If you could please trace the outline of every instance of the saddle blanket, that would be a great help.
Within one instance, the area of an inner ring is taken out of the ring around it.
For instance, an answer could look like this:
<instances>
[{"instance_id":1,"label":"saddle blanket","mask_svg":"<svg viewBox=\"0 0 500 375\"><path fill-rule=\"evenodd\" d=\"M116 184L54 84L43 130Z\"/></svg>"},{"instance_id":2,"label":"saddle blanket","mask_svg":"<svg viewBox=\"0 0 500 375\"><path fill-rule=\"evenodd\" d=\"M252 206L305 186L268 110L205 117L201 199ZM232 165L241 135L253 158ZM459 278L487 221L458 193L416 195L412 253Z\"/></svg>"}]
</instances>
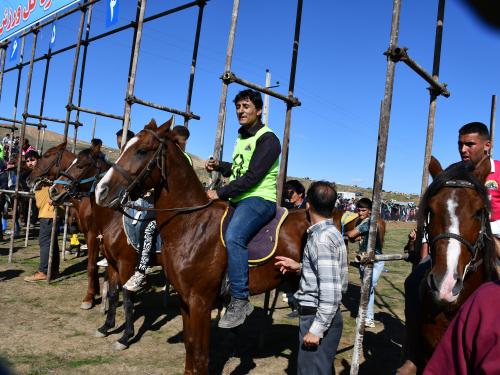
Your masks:
<instances>
[{"instance_id":1,"label":"saddle blanket","mask_svg":"<svg viewBox=\"0 0 500 375\"><path fill-rule=\"evenodd\" d=\"M129 216L133 217L133 219L123 215L123 225L127 238L129 244L132 245L137 252L141 251L144 240L144 235L146 227L153 220L155 220L155 213L151 211L146 211L138 210L128 207L124 210ZM144 208L154 208L154 199L153 194L150 193L132 203L135 205ZM162 245L161 238L157 232L151 249L158 253L161 252Z\"/></svg>"},{"instance_id":2,"label":"saddle blanket","mask_svg":"<svg viewBox=\"0 0 500 375\"><path fill-rule=\"evenodd\" d=\"M252 239L248 245L249 266L257 266L269 260L275 253L278 243L279 230L282 224L285 220L288 214L288 209L281 207L277 207L276 213L274 218L262 228L259 231ZM226 246L224 239L224 236L234 210L230 205L226 210L221 220L220 231L221 240L224 246Z\"/></svg>"}]
</instances>

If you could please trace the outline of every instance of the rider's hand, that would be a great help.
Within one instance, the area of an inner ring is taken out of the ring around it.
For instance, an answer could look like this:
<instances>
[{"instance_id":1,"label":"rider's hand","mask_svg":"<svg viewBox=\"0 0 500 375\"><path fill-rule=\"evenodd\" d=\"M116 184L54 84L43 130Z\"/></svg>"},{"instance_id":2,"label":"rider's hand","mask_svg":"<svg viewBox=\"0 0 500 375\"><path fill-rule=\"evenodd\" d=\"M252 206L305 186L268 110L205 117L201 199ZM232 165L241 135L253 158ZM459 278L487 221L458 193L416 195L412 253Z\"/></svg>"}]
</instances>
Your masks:
<instances>
[{"instance_id":1,"label":"rider's hand","mask_svg":"<svg viewBox=\"0 0 500 375\"><path fill-rule=\"evenodd\" d=\"M309 347L314 347L319 345L320 343L320 337L315 335L310 332L307 332L303 339L303 342L304 346Z\"/></svg>"},{"instance_id":2,"label":"rider's hand","mask_svg":"<svg viewBox=\"0 0 500 375\"><path fill-rule=\"evenodd\" d=\"M217 190L208 190L206 193L206 194L208 198L213 200L218 199L219 199L219 197L216 191Z\"/></svg>"},{"instance_id":3,"label":"rider's hand","mask_svg":"<svg viewBox=\"0 0 500 375\"><path fill-rule=\"evenodd\" d=\"M416 229L412 229L408 236L409 240L411 241L415 241L416 239Z\"/></svg>"},{"instance_id":4,"label":"rider's hand","mask_svg":"<svg viewBox=\"0 0 500 375\"><path fill-rule=\"evenodd\" d=\"M280 268L280 272L284 274L287 272L299 272L301 268L301 264L298 262L290 258L282 256L277 256L274 258L278 261L275 264L275 266Z\"/></svg>"},{"instance_id":5,"label":"rider's hand","mask_svg":"<svg viewBox=\"0 0 500 375\"><path fill-rule=\"evenodd\" d=\"M213 158L211 158L207 160L205 164L205 167L208 172L211 172L215 170L219 165L219 161Z\"/></svg>"}]
</instances>

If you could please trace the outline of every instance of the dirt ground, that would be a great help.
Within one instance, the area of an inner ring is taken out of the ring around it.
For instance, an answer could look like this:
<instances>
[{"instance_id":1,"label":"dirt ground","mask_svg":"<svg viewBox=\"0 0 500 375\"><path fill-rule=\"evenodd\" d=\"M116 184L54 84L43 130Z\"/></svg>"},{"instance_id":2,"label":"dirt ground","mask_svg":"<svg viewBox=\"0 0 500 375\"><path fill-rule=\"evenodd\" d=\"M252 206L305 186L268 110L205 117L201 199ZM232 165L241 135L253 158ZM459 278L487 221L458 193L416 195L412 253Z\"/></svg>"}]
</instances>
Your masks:
<instances>
[{"instance_id":1,"label":"dirt ground","mask_svg":"<svg viewBox=\"0 0 500 375\"><path fill-rule=\"evenodd\" d=\"M116 329L107 338L94 338L93 333L105 321L99 305L88 311L81 310L79 306L86 288L86 258L71 258L61 263L61 276L49 285L45 283L30 284L23 281L24 277L33 273L38 267L38 249L36 236L31 239L27 248L21 247L25 240L17 240L12 264L7 264L8 242L0 242L0 374L141 374L183 374L185 349L182 342L182 323L178 308L178 300L175 295L170 298L167 307L163 307L162 290L163 277L159 269L148 277L153 287L137 296L135 306L135 335L129 348L119 352L113 350L112 345L120 336L123 329L123 315L121 305L118 310ZM212 328L210 374L296 374L297 330L298 320L286 317L290 310L282 300L280 292L272 325L263 310L263 296L252 297L256 309L246 324L236 332ZM364 358L360 368L361 374L390 374L399 364L404 327L404 308L403 282L409 271L409 265L403 261L388 262L377 287L375 312L376 328L365 331ZM355 317L357 313L359 297L359 277L357 268L349 266L350 283L341 308L344 321L344 330L335 362L336 374L348 374L350 366L354 336ZM388 223L385 253L400 253L406 241L406 236L413 224L408 223Z\"/></svg>"}]
</instances>

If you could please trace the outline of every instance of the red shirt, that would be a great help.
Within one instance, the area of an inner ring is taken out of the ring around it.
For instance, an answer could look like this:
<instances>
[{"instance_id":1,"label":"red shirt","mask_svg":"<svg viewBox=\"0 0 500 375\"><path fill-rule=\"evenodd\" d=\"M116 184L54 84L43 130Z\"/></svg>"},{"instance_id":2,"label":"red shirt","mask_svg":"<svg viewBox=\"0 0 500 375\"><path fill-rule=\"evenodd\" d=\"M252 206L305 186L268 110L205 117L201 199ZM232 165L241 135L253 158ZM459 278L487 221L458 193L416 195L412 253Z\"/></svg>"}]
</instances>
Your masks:
<instances>
[{"instance_id":1,"label":"red shirt","mask_svg":"<svg viewBox=\"0 0 500 375\"><path fill-rule=\"evenodd\" d=\"M490 174L486 177L485 187L487 188L491 204L491 214L490 221L495 221L500 220L500 161L495 160L491 160L491 170Z\"/></svg>"},{"instance_id":2,"label":"red shirt","mask_svg":"<svg viewBox=\"0 0 500 375\"><path fill-rule=\"evenodd\" d=\"M500 281L485 283L472 294L462 306L450 325L426 367L423 375L460 374L500 374L500 321L498 317L500 309Z\"/></svg>"}]
</instances>

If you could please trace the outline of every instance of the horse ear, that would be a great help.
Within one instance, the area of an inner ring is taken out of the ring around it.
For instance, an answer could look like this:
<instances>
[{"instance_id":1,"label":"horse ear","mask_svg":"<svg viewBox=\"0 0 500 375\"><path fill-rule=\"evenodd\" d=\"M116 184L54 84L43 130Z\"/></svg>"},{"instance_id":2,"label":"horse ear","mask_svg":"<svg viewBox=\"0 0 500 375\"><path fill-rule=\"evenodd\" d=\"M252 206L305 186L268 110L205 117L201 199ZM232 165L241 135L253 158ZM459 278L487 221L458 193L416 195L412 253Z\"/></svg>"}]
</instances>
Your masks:
<instances>
[{"instance_id":1,"label":"horse ear","mask_svg":"<svg viewBox=\"0 0 500 375\"><path fill-rule=\"evenodd\" d=\"M145 130L146 129L156 130L157 128L157 124L154 118L152 118L149 123L145 126Z\"/></svg>"},{"instance_id":2,"label":"horse ear","mask_svg":"<svg viewBox=\"0 0 500 375\"><path fill-rule=\"evenodd\" d=\"M162 131L170 131L172 127L175 122L175 117L173 114L170 119L161 125L160 124L159 130Z\"/></svg>"},{"instance_id":3,"label":"horse ear","mask_svg":"<svg viewBox=\"0 0 500 375\"><path fill-rule=\"evenodd\" d=\"M443 169L439 161L433 156L431 156L431 159L429 165L429 171L433 179L435 179L441 172L442 174Z\"/></svg>"},{"instance_id":4,"label":"horse ear","mask_svg":"<svg viewBox=\"0 0 500 375\"><path fill-rule=\"evenodd\" d=\"M477 164L473 172L473 173L481 182L485 182L487 177L491 170L491 164L490 159L489 157L485 157Z\"/></svg>"},{"instance_id":5,"label":"horse ear","mask_svg":"<svg viewBox=\"0 0 500 375\"><path fill-rule=\"evenodd\" d=\"M66 148L67 144L67 140L64 141L60 144L55 147L59 149Z\"/></svg>"}]
</instances>

